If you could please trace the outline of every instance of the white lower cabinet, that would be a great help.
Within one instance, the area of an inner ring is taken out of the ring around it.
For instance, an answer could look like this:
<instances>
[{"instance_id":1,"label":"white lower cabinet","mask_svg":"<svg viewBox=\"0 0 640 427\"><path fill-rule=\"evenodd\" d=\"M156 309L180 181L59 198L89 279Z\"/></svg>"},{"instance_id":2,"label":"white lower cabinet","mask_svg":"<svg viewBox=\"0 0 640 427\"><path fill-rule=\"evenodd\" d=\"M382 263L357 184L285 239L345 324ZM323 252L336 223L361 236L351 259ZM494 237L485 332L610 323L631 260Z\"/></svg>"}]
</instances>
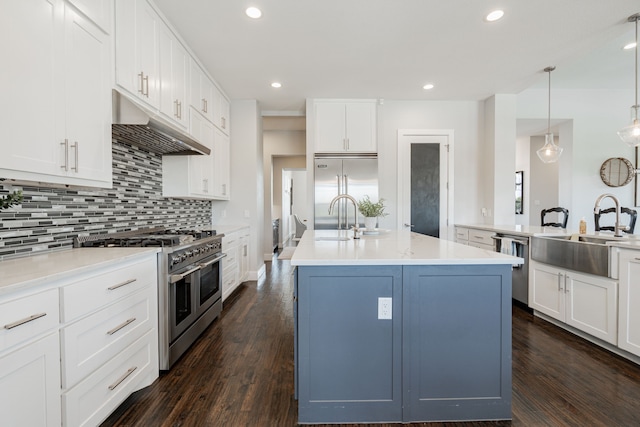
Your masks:
<instances>
[{"instance_id":1,"label":"white lower cabinet","mask_svg":"<svg viewBox=\"0 0 640 427\"><path fill-rule=\"evenodd\" d=\"M158 375L157 282L157 259L155 255L142 260L124 262L75 281L61 288L61 301L63 324L60 332L61 346L63 424L70 426L99 424L123 401L133 392L152 383Z\"/></svg>"},{"instance_id":2,"label":"white lower cabinet","mask_svg":"<svg viewBox=\"0 0 640 427\"><path fill-rule=\"evenodd\" d=\"M61 421L60 394L60 349L58 329L59 325L59 309L58 290L54 288L17 297L9 295L0 299L0 424L10 426L60 426Z\"/></svg>"},{"instance_id":3,"label":"white lower cabinet","mask_svg":"<svg viewBox=\"0 0 640 427\"><path fill-rule=\"evenodd\" d=\"M617 345L617 309L618 305L617 282L608 278L580 273L530 261L530 270L529 303L530 307L553 318L611 344Z\"/></svg>"},{"instance_id":4,"label":"white lower cabinet","mask_svg":"<svg viewBox=\"0 0 640 427\"><path fill-rule=\"evenodd\" d=\"M222 240L223 252L227 255L223 260L222 300L224 301L240 284L248 279L249 264L248 260L250 235L250 228L246 227L234 232L226 233Z\"/></svg>"},{"instance_id":5,"label":"white lower cabinet","mask_svg":"<svg viewBox=\"0 0 640 427\"><path fill-rule=\"evenodd\" d=\"M491 231L480 230L474 229L468 229L468 245L471 246L491 251L494 251L494 241L493 237L495 233Z\"/></svg>"},{"instance_id":6,"label":"white lower cabinet","mask_svg":"<svg viewBox=\"0 0 640 427\"><path fill-rule=\"evenodd\" d=\"M62 394L62 404L65 409L64 416L64 425L70 426L91 425L98 425L133 392L140 389L140 385L151 370L157 371L157 346L153 345L158 340L152 336L158 333L154 331L149 331L140 338L108 361L82 381L76 386Z\"/></svg>"},{"instance_id":7,"label":"white lower cabinet","mask_svg":"<svg viewBox=\"0 0 640 427\"><path fill-rule=\"evenodd\" d=\"M640 251L622 249L619 253L619 305L618 322L619 326L618 337L618 347L640 357L640 310L637 309L640 307Z\"/></svg>"}]
</instances>

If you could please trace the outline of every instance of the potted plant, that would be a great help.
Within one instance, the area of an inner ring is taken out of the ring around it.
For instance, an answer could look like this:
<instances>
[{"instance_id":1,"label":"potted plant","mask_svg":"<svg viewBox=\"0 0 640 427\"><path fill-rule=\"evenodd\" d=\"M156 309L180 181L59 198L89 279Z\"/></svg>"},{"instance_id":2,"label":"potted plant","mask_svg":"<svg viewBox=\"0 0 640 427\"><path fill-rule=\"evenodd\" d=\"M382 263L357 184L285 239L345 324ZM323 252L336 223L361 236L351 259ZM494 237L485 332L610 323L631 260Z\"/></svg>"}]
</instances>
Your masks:
<instances>
[{"instance_id":1,"label":"potted plant","mask_svg":"<svg viewBox=\"0 0 640 427\"><path fill-rule=\"evenodd\" d=\"M376 228L377 218L382 217L388 215L388 214L384 212L385 207L384 204L384 199L382 198L377 202L372 202L369 196L365 195L362 199L358 201L358 209L363 216L365 217L364 222L366 230L372 230Z\"/></svg>"}]
</instances>

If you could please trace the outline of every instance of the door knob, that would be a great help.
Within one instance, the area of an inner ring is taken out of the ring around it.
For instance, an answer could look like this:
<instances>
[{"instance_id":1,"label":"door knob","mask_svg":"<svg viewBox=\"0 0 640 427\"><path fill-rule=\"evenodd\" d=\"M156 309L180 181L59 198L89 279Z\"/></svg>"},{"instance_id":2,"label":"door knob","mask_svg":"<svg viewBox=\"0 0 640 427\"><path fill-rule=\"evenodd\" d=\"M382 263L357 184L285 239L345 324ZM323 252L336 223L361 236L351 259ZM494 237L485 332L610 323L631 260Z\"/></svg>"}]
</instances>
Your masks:
<instances>
[{"instance_id":1,"label":"door knob","mask_svg":"<svg viewBox=\"0 0 640 427\"><path fill-rule=\"evenodd\" d=\"M403 223L404 227L411 228L416 227L412 224L410 224L404 223L404 225Z\"/></svg>"}]
</instances>

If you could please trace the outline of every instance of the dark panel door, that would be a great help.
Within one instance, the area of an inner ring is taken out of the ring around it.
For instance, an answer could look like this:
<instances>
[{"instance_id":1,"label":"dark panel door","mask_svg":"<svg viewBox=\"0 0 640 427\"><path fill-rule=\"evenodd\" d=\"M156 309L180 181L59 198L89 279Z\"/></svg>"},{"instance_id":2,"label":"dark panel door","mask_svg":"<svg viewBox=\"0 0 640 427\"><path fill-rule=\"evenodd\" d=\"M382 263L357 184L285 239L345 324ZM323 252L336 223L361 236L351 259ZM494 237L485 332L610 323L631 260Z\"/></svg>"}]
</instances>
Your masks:
<instances>
[{"instance_id":1,"label":"dark panel door","mask_svg":"<svg viewBox=\"0 0 640 427\"><path fill-rule=\"evenodd\" d=\"M440 216L440 144L434 143L412 143L411 148L411 217L412 231L439 238Z\"/></svg>"}]
</instances>

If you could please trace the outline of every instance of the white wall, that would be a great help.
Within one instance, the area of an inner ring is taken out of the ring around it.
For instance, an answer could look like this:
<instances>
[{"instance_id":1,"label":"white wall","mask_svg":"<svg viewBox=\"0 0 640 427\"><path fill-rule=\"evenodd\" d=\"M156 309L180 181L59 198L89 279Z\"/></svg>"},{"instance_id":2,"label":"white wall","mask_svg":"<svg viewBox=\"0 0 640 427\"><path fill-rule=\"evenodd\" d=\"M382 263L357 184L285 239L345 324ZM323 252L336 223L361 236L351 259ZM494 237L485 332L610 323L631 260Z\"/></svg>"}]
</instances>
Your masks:
<instances>
[{"instance_id":1,"label":"white wall","mask_svg":"<svg viewBox=\"0 0 640 427\"><path fill-rule=\"evenodd\" d=\"M524 180L523 191L524 195L523 202L523 214L519 215L515 215L515 224L522 225L530 225L530 218L535 218L535 215L531 215L530 192L531 177L530 166L530 159L534 157L530 156L530 137L518 137L516 140L516 158L515 171L524 171L523 182Z\"/></svg>"},{"instance_id":2,"label":"white wall","mask_svg":"<svg viewBox=\"0 0 640 427\"><path fill-rule=\"evenodd\" d=\"M483 202L483 192L486 184L481 173L480 149L484 136L484 103L472 101L394 101L385 99L384 104L378 107L379 196L387 201L389 216L379 219L379 227L394 229L397 223L397 129L454 129L454 180L455 184L454 203L454 223L481 223L480 207Z\"/></svg>"},{"instance_id":3,"label":"white wall","mask_svg":"<svg viewBox=\"0 0 640 427\"><path fill-rule=\"evenodd\" d=\"M265 179L263 187L264 196L263 205L265 214L263 218L263 235L262 256L264 260L271 260L273 248L272 225L273 194L274 188L279 193L281 186L281 172L282 166L278 166L277 171L277 183L272 182L273 164L273 158L292 156L305 156L306 152L306 131L264 131L263 136L264 149L260 162L263 168ZM284 166L292 168L305 167L305 163L296 163ZM280 204L280 194L277 193L278 207Z\"/></svg>"},{"instance_id":4,"label":"white wall","mask_svg":"<svg viewBox=\"0 0 640 427\"><path fill-rule=\"evenodd\" d=\"M250 280L256 280L264 271L264 264L262 255L263 239L263 227L264 207L262 201L264 197L264 180L262 164L262 125L261 114L257 100L234 100L231 104L231 177L230 190L231 200L227 202L213 202L213 224L232 224L245 223L250 225L251 235L251 252L249 258Z\"/></svg>"},{"instance_id":5,"label":"white wall","mask_svg":"<svg viewBox=\"0 0 640 427\"><path fill-rule=\"evenodd\" d=\"M588 230L593 231L594 227L592 210L596 199L600 194L607 192L615 194L620 200L623 206L633 206L633 183L624 187L614 188L608 187L600 180L599 169L603 162L609 157L623 157L633 161L635 152L618 138L616 131L630 123L629 108L632 100L628 91L600 90L554 90L552 94L552 118L562 118L570 121L560 126L559 137L560 144L565 149L559 162L559 202L570 210L570 215L568 228L577 229L578 222L583 215L587 221ZM548 94L546 90L532 89L523 92L517 96L517 118L546 118L546 106ZM537 225L536 219L531 217L531 222ZM603 207L610 207L608 199Z\"/></svg>"}]
</instances>

